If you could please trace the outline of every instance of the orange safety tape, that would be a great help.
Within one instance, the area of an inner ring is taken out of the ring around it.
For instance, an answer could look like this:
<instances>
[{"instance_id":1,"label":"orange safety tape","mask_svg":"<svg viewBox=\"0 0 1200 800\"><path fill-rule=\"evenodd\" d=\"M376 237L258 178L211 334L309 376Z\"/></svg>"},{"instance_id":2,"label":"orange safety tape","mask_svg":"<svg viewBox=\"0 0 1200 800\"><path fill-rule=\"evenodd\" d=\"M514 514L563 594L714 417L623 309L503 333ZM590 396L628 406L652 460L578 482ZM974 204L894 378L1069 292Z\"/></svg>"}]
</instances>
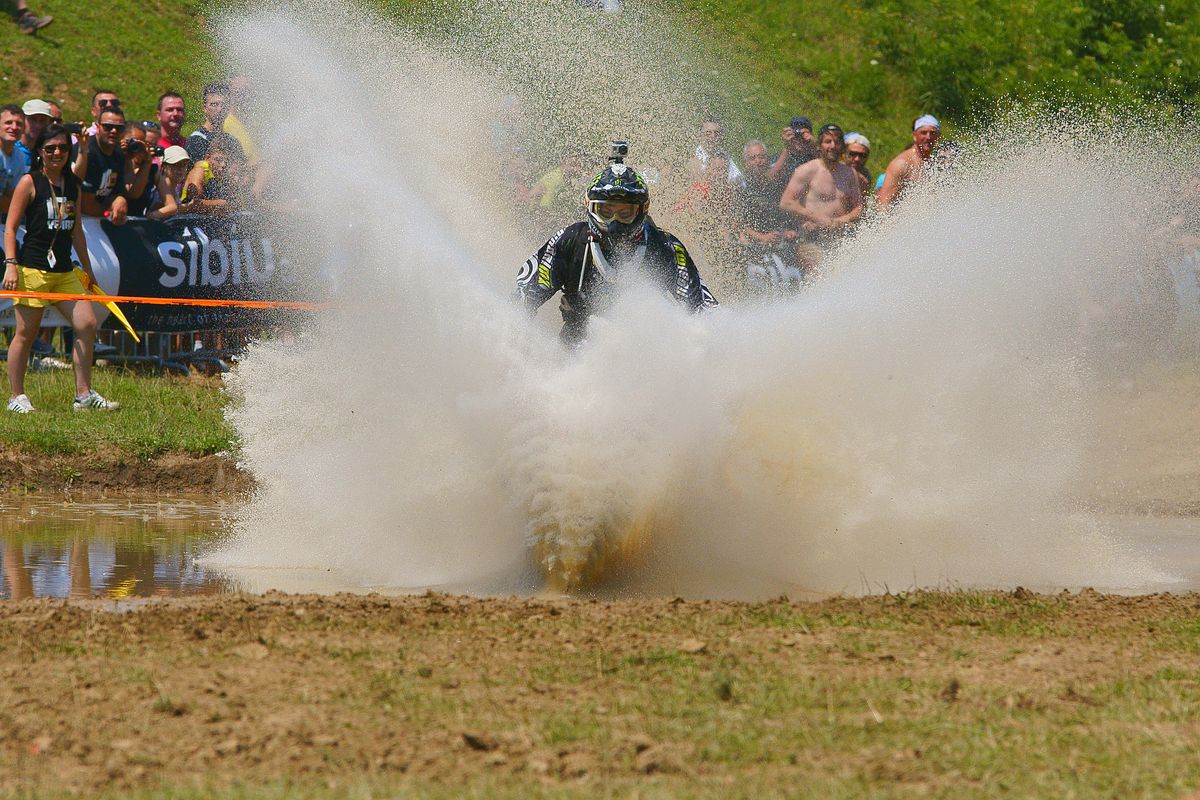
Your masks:
<instances>
[{"instance_id":1,"label":"orange safety tape","mask_svg":"<svg viewBox=\"0 0 1200 800\"><path fill-rule=\"evenodd\" d=\"M38 292L0 291L0 298L21 299L41 299L55 301L80 300L101 303L107 302L141 304L252 308L263 309L320 310L329 305L305 302L283 301L151 297L112 295L88 295Z\"/></svg>"}]
</instances>

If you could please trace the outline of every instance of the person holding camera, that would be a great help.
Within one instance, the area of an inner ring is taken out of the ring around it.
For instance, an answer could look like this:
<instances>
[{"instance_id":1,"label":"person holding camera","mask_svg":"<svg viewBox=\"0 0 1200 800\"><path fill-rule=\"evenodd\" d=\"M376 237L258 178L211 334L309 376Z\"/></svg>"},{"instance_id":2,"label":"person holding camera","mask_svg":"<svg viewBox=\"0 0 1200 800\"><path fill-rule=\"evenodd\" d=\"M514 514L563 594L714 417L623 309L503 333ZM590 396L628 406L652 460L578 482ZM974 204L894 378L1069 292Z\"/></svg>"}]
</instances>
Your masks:
<instances>
[{"instance_id":1,"label":"person holding camera","mask_svg":"<svg viewBox=\"0 0 1200 800\"><path fill-rule=\"evenodd\" d=\"M121 145L132 173L132 181L127 189L128 215L133 216L144 217L154 203L159 166L155 163L155 159L162 151L157 145L148 140L147 132L141 123L127 123Z\"/></svg>"},{"instance_id":2,"label":"person holding camera","mask_svg":"<svg viewBox=\"0 0 1200 800\"><path fill-rule=\"evenodd\" d=\"M559 230L522 265L517 278L517 295L531 315L561 290L560 309L564 323L559 338L569 347L577 347L586 337L589 317L610 305L622 285L639 276L694 313L718 304L706 287L692 258L680 240L657 226L648 216L649 192L645 179L623 162L628 153L627 142L614 142L610 163L592 182L586 193L586 219Z\"/></svg>"},{"instance_id":3,"label":"person holding camera","mask_svg":"<svg viewBox=\"0 0 1200 800\"><path fill-rule=\"evenodd\" d=\"M781 136L785 146L772 164L768 173L770 180L777 184L780 197L796 169L817 158L817 153L812 130L812 121L806 116L793 116L787 128L783 129Z\"/></svg>"}]
</instances>

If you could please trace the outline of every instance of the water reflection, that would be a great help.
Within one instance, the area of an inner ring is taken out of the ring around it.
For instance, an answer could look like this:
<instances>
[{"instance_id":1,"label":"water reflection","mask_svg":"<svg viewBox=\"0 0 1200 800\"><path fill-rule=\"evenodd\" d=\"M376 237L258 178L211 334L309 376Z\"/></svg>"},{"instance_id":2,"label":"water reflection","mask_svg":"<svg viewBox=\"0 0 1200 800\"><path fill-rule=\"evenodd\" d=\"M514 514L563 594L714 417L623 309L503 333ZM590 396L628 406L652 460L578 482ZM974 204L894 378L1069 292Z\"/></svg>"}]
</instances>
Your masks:
<instances>
[{"instance_id":1,"label":"water reflection","mask_svg":"<svg viewBox=\"0 0 1200 800\"><path fill-rule=\"evenodd\" d=\"M163 597L229 592L235 588L229 579L200 565L198 558L221 537L224 507L181 499L142 502L130 500L75 503L51 498L1 498L0 503L0 550L3 566L0 595L8 600L35 597L106 598L113 599Z\"/></svg>"}]
</instances>

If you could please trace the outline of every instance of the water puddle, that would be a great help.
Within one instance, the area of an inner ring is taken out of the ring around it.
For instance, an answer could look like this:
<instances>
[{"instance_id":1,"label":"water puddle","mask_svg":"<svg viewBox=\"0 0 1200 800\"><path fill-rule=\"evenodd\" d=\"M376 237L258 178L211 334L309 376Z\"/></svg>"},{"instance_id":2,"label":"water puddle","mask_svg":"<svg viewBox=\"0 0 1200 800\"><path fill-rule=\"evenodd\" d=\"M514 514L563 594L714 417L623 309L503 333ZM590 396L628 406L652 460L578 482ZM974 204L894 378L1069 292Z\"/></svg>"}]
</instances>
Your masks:
<instances>
[{"instance_id":1,"label":"water puddle","mask_svg":"<svg viewBox=\"0 0 1200 800\"><path fill-rule=\"evenodd\" d=\"M227 506L186 499L151 500L117 499L73 503L57 497L0 497L0 559L4 568L0 581L0 596L8 600L41 597L120 600L186 596L234 591L239 588L232 580L201 565L198 558L221 538Z\"/></svg>"},{"instance_id":2,"label":"water puddle","mask_svg":"<svg viewBox=\"0 0 1200 800\"><path fill-rule=\"evenodd\" d=\"M491 586L372 586L323 564L283 569L275 567L223 569L204 560L225 540L227 519L235 506L185 498L66 501L56 497L0 498L0 599L43 597L120 601L121 606L151 599L247 591L257 593L275 590L297 593L359 592L410 593L430 588L476 594L537 594L540 583L532 573L509 577ZM1175 578L1165 584L1094 586L1100 591L1124 594L1200 591L1200 519L1184 517L1112 516L1101 519L1124 546ZM760 581L735 569L728 575L681 576L668 592L685 596L754 600L785 593L797 599L817 594L766 579ZM662 587L631 574L596 592L599 597L662 595ZM1028 585L1033 589L1046 592L1083 588L1066 584L1055 586ZM844 592L878 591L869 587L844 587Z\"/></svg>"}]
</instances>

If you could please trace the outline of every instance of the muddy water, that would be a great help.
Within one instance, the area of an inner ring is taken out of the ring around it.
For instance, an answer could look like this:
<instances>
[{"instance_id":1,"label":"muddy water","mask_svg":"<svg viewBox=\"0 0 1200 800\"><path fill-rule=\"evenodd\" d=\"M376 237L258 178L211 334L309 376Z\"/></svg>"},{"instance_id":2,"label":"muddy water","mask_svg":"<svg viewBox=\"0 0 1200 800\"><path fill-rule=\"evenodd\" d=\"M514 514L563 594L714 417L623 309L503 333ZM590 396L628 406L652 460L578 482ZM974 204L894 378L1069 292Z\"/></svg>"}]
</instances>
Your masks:
<instances>
[{"instance_id":1,"label":"muddy water","mask_svg":"<svg viewBox=\"0 0 1200 800\"><path fill-rule=\"evenodd\" d=\"M0 578L0 596L6 599L37 597L104 598L115 600L221 593L238 588L232 580L201 565L199 557L220 539L228 507L181 498L146 500L127 499L81 502L64 501L61 497L0 497L0 550L4 572Z\"/></svg>"},{"instance_id":2,"label":"muddy water","mask_svg":"<svg viewBox=\"0 0 1200 800\"><path fill-rule=\"evenodd\" d=\"M541 584L533 570L500 576L487 588L448 585L361 585L327 564L316 563L300 568L224 569L205 560L224 539L233 506L186 498L137 499L73 502L58 497L16 498L0 498L0 598L55 597L117 601L245 591L408 593L430 588L454 592L527 595L539 592ZM1093 586L1096 590L1122 594L1200 591L1200 518L1184 517L1110 516L1103 521L1124 548L1150 559L1167 580L1144 584ZM693 598L760 599L785 593L796 599L815 599L823 594L761 575L752 579L735 569L732 575L680 565L667 593ZM616 575L595 593L600 597L653 596L663 593L648 564L625 575ZM1083 587L1065 584L1027 586L1045 593ZM848 594L879 591L883 587L845 586L841 591Z\"/></svg>"}]
</instances>

